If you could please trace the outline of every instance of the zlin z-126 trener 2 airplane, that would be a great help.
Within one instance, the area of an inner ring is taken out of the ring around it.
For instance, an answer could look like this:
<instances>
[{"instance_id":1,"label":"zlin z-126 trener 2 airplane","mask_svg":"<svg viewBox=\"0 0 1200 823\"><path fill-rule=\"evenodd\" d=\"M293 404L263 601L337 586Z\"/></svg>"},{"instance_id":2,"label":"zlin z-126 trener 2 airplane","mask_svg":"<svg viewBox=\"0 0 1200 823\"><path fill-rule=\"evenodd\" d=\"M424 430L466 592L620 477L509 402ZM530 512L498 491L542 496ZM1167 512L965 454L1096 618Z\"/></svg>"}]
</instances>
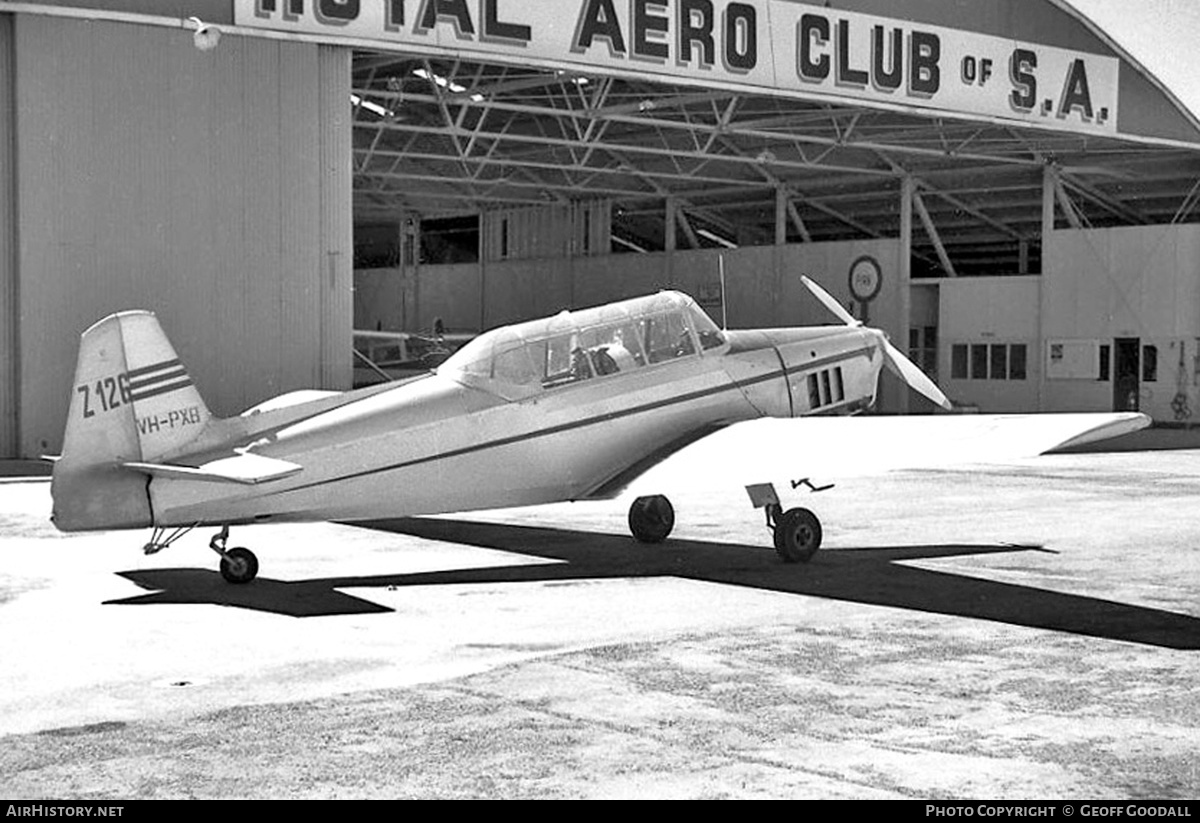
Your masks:
<instances>
[{"instance_id":1,"label":"zlin z-126 trener 2 airplane","mask_svg":"<svg viewBox=\"0 0 1200 823\"><path fill-rule=\"evenodd\" d=\"M758 330L721 330L688 295L670 291L495 329L476 337L428 375L342 393L302 391L282 395L229 418L213 417L153 314L134 310L110 315L83 332L61 458L56 459L52 477L53 522L62 531L152 528L145 552L155 553L199 525L220 527L209 544L221 557L220 572L231 583L246 583L256 576L259 564L252 551L226 547L230 526L280 521L351 521L614 497L639 475L674 452L723 427L762 417L793 418L819 414L852 414L872 407L884 364L913 389L946 409L951 407L941 390L876 329L865 327L819 286L804 277L805 284L845 325ZM807 508L782 509L772 484L751 484L746 487L755 505L764 509L779 554L786 562L807 561L821 544L821 524ZM664 541L674 525L674 511L666 496L655 494L634 499L627 518L634 538L649 543ZM1145 426L1147 417L1128 415L1086 415L1075 427L1109 436Z\"/></svg>"}]
</instances>

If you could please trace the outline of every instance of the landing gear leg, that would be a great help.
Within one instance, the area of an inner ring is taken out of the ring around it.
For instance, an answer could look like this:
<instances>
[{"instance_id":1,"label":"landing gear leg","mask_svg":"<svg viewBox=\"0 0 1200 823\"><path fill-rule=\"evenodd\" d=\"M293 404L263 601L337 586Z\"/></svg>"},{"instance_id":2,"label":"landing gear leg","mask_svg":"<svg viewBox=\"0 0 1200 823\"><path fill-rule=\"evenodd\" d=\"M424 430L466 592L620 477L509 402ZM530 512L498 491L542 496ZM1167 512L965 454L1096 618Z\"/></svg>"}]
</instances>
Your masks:
<instances>
[{"instance_id":1,"label":"landing gear leg","mask_svg":"<svg viewBox=\"0 0 1200 823\"><path fill-rule=\"evenodd\" d=\"M629 510L628 519L630 531L636 540L643 543L662 543L674 528L674 510L669 500L661 495L639 497L634 500Z\"/></svg>"},{"instance_id":2,"label":"landing gear leg","mask_svg":"<svg viewBox=\"0 0 1200 823\"><path fill-rule=\"evenodd\" d=\"M773 484L757 484L746 487L754 507L764 509L768 528L773 532L775 550L785 563L809 562L820 546L822 541L822 529L819 519L809 509L795 508L784 511ZM823 491L833 486L814 488L809 484L813 491Z\"/></svg>"},{"instance_id":3,"label":"landing gear leg","mask_svg":"<svg viewBox=\"0 0 1200 823\"><path fill-rule=\"evenodd\" d=\"M258 570L258 562L256 556L248 549L241 547L227 549L226 545L229 535L229 526L225 525L210 541L210 548L221 556L220 567L220 573L227 582L234 584L241 584L248 583L256 577Z\"/></svg>"}]
</instances>

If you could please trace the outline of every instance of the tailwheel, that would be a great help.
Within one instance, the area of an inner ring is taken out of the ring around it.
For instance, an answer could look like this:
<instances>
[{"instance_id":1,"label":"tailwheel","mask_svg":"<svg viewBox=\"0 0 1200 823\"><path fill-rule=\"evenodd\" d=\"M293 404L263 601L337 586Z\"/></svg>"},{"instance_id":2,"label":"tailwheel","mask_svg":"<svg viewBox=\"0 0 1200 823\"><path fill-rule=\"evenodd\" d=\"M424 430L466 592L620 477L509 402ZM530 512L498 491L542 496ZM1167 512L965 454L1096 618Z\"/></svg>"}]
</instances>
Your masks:
<instances>
[{"instance_id":1,"label":"tailwheel","mask_svg":"<svg viewBox=\"0 0 1200 823\"><path fill-rule=\"evenodd\" d=\"M777 553L786 563L808 562L819 548L822 540L822 528L819 520L811 511L801 508L793 508L774 518L774 542Z\"/></svg>"},{"instance_id":2,"label":"tailwheel","mask_svg":"<svg viewBox=\"0 0 1200 823\"><path fill-rule=\"evenodd\" d=\"M220 573L227 582L235 584L241 584L248 583L256 577L258 569L258 562L254 553L244 547L236 547L226 551L220 562Z\"/></svg>"},{"instance_id":3,"label":"tailwheel","mask_svg":"<svg viewBox=\"0 0 1200 823\"><path fill-rule=\"evenodd\" d=\"M636 540L643 543L662 543L674 528L674 510L669 500L661 495L639 497L634 500L629 509L628 520L630 531Z\"/></svg>"}]
</instances>

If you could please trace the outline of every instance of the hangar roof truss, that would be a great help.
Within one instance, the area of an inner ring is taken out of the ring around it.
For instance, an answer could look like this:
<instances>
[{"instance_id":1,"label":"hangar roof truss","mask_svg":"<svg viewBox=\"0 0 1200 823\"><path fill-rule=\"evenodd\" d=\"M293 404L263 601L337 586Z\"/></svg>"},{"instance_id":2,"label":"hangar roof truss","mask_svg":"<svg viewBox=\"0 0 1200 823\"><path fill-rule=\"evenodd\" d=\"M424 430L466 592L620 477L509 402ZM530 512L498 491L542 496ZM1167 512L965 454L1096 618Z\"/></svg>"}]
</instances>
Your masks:
<instances>
[{"instance_id":1,"label":"hangar roof truss","mask_svg":"<svg viewBox=\"0 0 1200 823\"><path fill-rule=\"evenodd\" d=\"M1200 221L1200 151L1182 147L800 99L500 65L367 52L356 54L353 75L355 205L357 220L394 219L401 211L436 217L498 208L602 198L613 201L613 234L631 248L664 248L664 201L672 197L686 227L684 242L753 245L775 242L777 213L783 208L788 242L899 236L901 179L910 174L929 222L918 220L913 250L935 276L951 265L957 274L1013 273L1035 269L1042 223L1044 169L1055 169L1058 225L1101 226Z\"/></svg>"}]
</instances>

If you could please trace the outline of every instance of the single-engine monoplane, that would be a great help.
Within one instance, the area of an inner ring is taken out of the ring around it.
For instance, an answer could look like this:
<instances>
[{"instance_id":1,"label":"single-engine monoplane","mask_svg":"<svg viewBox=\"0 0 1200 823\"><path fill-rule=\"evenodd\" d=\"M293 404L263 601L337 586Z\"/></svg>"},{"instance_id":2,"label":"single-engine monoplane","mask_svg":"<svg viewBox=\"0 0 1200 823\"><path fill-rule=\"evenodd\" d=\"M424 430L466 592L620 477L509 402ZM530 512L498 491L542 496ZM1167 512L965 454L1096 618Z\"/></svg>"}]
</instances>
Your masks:
<instances>
[{"instance_id":1,"label":"single-engine monoplane","mask_svg":"<svg viewBox=\"0 0 1200 823\"><path fill-rule=\"evenodd\" d=\"M710 433L757 418L852 414L872 408L885 365L915 390L946 410L951 404L936 385L877 329L865 327L821 287L804 277L808 288L842 321L842 325L754 330L722 330L688 295L669 291L494 329L475 338L428 375L347 392L300 391L282 395L228 419L213 416L152 312L128 310L105 317L83 333L61 456L52 470L53 522L63 531L151 528L146 553L158 552L195 527L219 527L209 544L220 556L220 572L230 583L246 583L256 576L259 562L250 550L227 547L230 526L281 521L348 521L511 507L616 496L648 468ZM787 562L807 561L822 543L821 523L808 508L783 509L771 483L746 483L753 503L764 509L778 554ZM658 543L670 535L676 515L666 495L650 494L633 499L627 518L638 541ZM1141 414L1083 416L1054 440L1118 435L1149 423ZM805 437L799 424L789 438Z\"/></svg>"}]
</instances>

